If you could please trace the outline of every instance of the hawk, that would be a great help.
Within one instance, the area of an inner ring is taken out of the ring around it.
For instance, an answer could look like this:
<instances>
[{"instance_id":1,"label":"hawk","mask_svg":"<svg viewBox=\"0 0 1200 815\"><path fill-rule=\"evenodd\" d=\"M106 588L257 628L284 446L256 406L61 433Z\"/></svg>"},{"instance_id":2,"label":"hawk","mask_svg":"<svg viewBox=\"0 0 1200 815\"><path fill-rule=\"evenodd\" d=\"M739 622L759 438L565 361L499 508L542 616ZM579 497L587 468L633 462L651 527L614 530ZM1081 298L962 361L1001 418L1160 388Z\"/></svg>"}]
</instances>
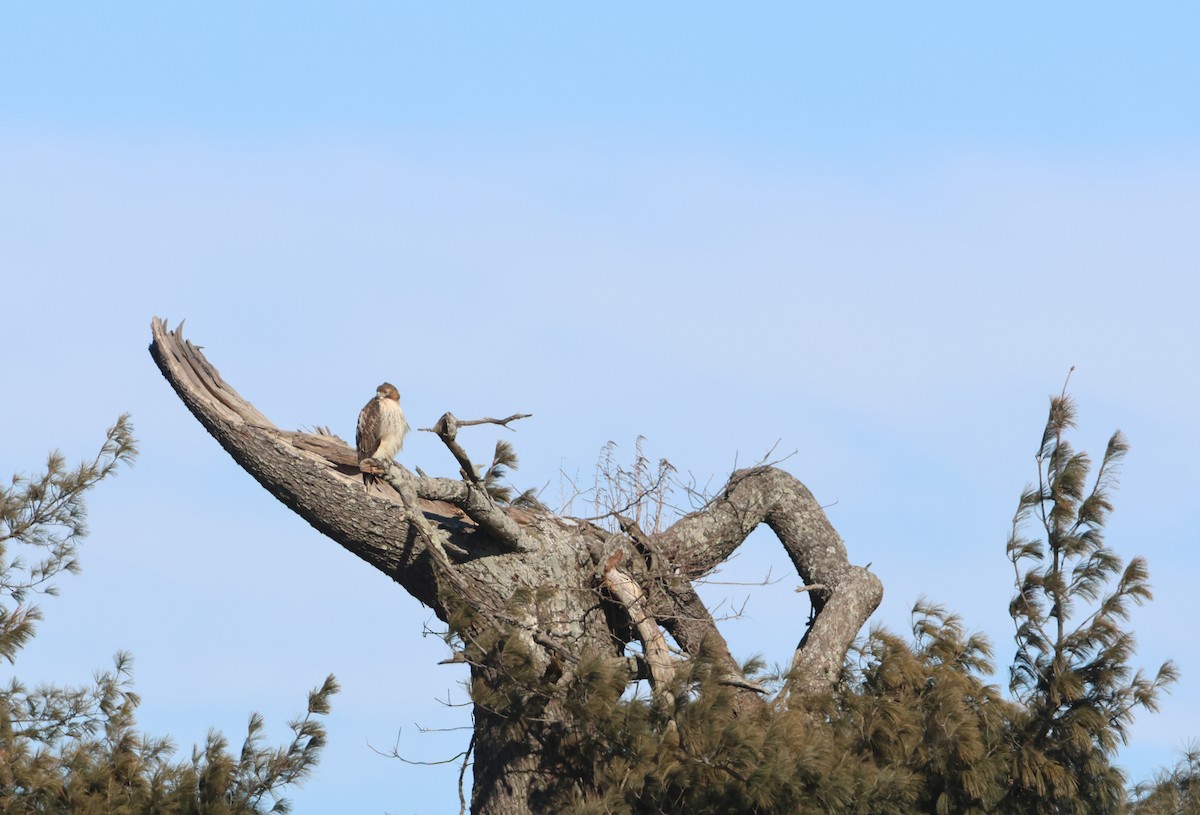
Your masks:
<instances>
[{"instance_id":1,"label":"hawk","mask_svg":"<svg viewBox=\"0 0 1200 815\"><path fill-rule=\"evenodd\" d=\"M386 382L378 387L375 396L362 409L357 420L356 443L360 471L368 461L379 462L385 467L390 465L394 457L402 448L409 426L400 405L400 394L394 386ZM369 489L378 476L366 471L362 471L364 486Z\"/></svg>"}]
</instances>

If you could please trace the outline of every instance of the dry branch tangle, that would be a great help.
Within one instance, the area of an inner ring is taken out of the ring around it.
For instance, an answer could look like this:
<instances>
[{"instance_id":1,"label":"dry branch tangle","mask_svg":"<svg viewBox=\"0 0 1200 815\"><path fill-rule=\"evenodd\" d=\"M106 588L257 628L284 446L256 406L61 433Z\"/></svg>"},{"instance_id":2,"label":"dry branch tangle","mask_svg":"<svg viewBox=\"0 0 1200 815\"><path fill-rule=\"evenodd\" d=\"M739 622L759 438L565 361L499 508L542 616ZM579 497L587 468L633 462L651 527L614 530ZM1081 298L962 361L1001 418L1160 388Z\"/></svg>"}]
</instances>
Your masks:
<instances>
[{"instance_id":1,"label":"dry branch tangle","mask_svg":"<svg viewBox=\"0 0 1200 815\"><path fill-rule=\"evenodd\" d=\"M610 533L584 521L497 505L470 475L465 480L419 477L397 465L386 475L387 486L363 491L354 451L336 436L280 430L224 381L196 346L155 318L150 353L185 405L233 458L272 494L328 537L389 576L447 620L446 591L472 608L476 626L516 631L543 665L564 666L564 676L586 648L621 655L630 639L640 640L656 695L674 675L660 625L686 654L714 653L741 709L763 705L762 692L742 674L691 582L723 563L761 522L776 533L805 585L821 584L826 590L807 592L815 611L814 623L800 637L784 696L828 690L836 679L849 645L882 598L882 585L874 575L849 563L845 547L810 492L790 474L768 466L735 472L719 496L658 535L646 535L626 520L621 534ZM546 782L533 740L519 749L506 740L504 722L477 706L474 813L525 812L532 785ZM493 683L505 681L496 665L471 664L474 677ZM509 601L518 590L540 599L517 611ZM451 435L447 444L459 460L466 457Z\"/></svg>"}]
</instances>

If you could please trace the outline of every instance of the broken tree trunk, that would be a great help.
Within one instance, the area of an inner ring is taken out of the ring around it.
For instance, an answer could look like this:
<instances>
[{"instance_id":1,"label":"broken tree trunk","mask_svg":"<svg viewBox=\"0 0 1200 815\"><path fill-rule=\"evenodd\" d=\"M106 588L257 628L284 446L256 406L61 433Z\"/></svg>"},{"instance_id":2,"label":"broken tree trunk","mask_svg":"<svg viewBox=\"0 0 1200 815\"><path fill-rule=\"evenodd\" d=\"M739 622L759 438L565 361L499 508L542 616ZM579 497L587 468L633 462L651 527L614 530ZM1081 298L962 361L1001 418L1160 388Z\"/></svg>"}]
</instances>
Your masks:
<instances>
[{"instance_id":1,"label":"broken tree trunk","mask_svg":"<svg viewBox=\"0 0 1200 815\"><path fill-rule=\"evenodd\" d=\"M356 452L336 435L280 430L226 383L197 347L155 318L150 351L162 373L191 412L227 452L269 492L329 538L390 577L449 624L472 672L475 719L472 813L515 815L534 812L559 789L568 784L549 746L568 723L561 700L546 688L565 687L589 655L605 654L628 669L628 681L648 680L656 707L669 719L677 691L674 679L679 659L705 654L732 695L734 710L749 714L769 704L831 689L851 642L883 596L877 577L849 563L845 547L809 491L790 474L769 466L736 471L718 495L659 534L645 534L631 520L620 518L621 532L611 532L585 521L501 504L491 497L456 440L457 428L470 424L446 414L434 429L457 459L468 462L461 480L417 476L399 465L382 468L380 486L364 492ZM784 546L808 592L815 614L806 632L796 631L799 642L784 689L773 701L741 671L692 585L724 562L759 524L768 524ZM500 695L510 701L502 711L491 700Z\"/></svg>"}]
</instances>

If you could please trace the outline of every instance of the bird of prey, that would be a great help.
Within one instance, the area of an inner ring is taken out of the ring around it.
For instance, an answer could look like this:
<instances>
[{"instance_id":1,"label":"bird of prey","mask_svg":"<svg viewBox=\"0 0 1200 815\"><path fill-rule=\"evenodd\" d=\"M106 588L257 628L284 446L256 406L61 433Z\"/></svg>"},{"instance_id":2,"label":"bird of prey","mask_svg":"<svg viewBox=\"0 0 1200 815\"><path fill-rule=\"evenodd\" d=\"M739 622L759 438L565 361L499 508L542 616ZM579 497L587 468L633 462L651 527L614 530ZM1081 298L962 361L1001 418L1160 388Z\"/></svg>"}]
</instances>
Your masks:
<instances>
[{"instance_id":1,"label":"bird of prey","mask_svg":"<svg viewBox=\"0 0 1200 815\"><path fill-rule=\"evenodd\" d=\"M378 387L375 396L362 409L358 418L356 436L357 453L360 470L367 461L379 462L384 467L390 466L394 457L402 448L409 426L400 405L400 394L392 384L385 382ZM368 490L377 478L374 474L362 471L364 485Z\"/></svg>"}]
</instances>

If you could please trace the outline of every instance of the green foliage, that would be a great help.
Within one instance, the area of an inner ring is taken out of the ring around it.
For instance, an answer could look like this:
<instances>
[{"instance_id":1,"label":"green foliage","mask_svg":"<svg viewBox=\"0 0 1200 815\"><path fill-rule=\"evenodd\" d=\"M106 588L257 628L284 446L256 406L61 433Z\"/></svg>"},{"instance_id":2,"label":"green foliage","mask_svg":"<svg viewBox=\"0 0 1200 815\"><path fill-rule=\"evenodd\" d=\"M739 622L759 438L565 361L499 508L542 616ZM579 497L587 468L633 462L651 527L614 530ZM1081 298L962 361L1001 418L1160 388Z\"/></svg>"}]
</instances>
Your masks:
<instances>
[{"instance_id":1,"label":"green foliage","mask_svg":"<svg viewBox=\"0 0 1200 815\"><path fill-rule=\"evenodd\" d=\"M1074 451L1064 437L1074 420L1074 408L1065 394L1051 400L1049 419L1036 458L1039 480L1020 497L1008 546L1018 592L1011 604L1016 650L1008 675L1010 696L988 680L994 672L992 645L947 610L922 600L913 610L911 639L876 627L849 653L838 688L823 698L780 697L753 713L735 710L733 690L718 677L707 654L677 663L669 711L630 690L630 666L612 652L586 652L564 670L542 672L534 667L533 645L517 626L475 640L467 659L476 667L473 701L536 738L544 768L562 782L545 790L538 810L585 815L640 815L644 813L825 813L843 815L1027 815L1031 813L1200 814L1200 758L1191 753L1176 770L1130 792L1114 759L1137 709L1154 710L1158 696L1176 677L1170 662L1150 678L1133 669L1134 639L1128 628L1129 605L1150 599L1146 564L1138 557L1126 565L1103 541L1117 469L1128 444L1114 433L1092 482L1088 456ZM450 623L479 629L480 619L464 612ZM646 495L630 481L624 493Z\"/></svg>"},{"instance_id":2,"label":"green foliage","mask_svg":"<svg viewBox=\"0 0 1200 815\"><path fill-rule=\"evenodd\" d=\"M992 671L990 644L979 635L967 635L958 617L921 600L914 609L911 644L882 629L874 629L854 653L830 718L845 749L868 758L873 771L903 782L905 811L937 813L978 813L995 811L1009 772L1008 752L1001 749L1013 709L983 677Z\"/></svg>"},{"instance_id":3,"label":"green foliage","mask_svg":"<svg viewBox=\"0 0 1200 815\"><path fill-rule=\"evenodd\" d=\"M512 488L501 481L507 474L509 470L516 470L518 466L518 458L511 443L503 440L497 440L493 460L484 473L484 482L486 490L494 500L506 503L514 502ZM528 494L523 492L520 497L525 498Z\"/></svg>"},{"instance_id":4,"label":"green foliage","mask_svg":"<svg viewBox=\"0 0 1200 815\"><path fill-rule=\"evenodd\" d=\"M1200 750L1193 748L1186 751L1176 766L1169 771L1162 771L1151 781L1140 784L1133 791L1134 800L1129 815L1200 815Z\"/></svg>"},{"instance_id":5,"label":"green foliage","mask_svg":"<svg viewBox=\"0 0 1200 815\"><path fill-rule=\"evenodd\" d=\"M1017 576L1017 591L1009 608L1016 627L1017 650L1010 673L1010 688L1020 707L1011 727L1017 752L1012 796L1030 812L1118 812L1125 798L1123 773L1110 762L1125 741L1137 707L1156 711L1158 694L1178 678L1172 663L1164 663L1152 678L1130 667L1136 641L1127 626L1131 602L1139 604L1151 598L1146 563L1137 556L1126 565L1105 543L1103 533L1119 466L1129 446L1120 431L1112 434L1090 490L1087 482L1092 463L1085 453L1075 452L1063 436L1075 423L1075 405L1065 393L1051 399L1049 415L1037 455L1038 485L1026 489L1019 502L1007 548ZM1037 534L1027 538L1025 530L1032 526Z\"/></svg>"},{"instance_id":6,"label":"green foliage","mask_svg":"<svg viewBox=\"0 0 1200 815\"><path fill-rule=\"evenodd\" d=\"M483 482L488 494L494 501L510 504L514 506L540 510L546 509L538 498L538 489L529 488L515 495L512 485L503 481L510 473L518 468L518 458L512 444L500 439L496 445L492 462L484 471Z\"/></svg>"},{"instance_id":7,"label":"green foliage","mask_svg":"<svg viewBox=\"0 0 1200 815\"><path fill-rule=\"evenodd\" d=\"M14 475L9 486L0 490L0 596L4 601L0 608L0 656L11 663L17 652L33 635L41 611L27 604L29 596L36 593L57 594L57 587L50 581L63 571L78 572L77 544L87 533L84 493L101 480L115 473L119 464L132 462L137 451L127 413L108 432L97 458L72 469L67 467L64 456L58 451L50 453L44 473L34 475Z\"/></svg>"},{"instance_id":8,"label":"green foliage","mask_svg":"<svg viewBox=\"0 0 1200 815\"><path fill-rule=\"evenodd\" d=\"M316 764L325 739L324 727L313 717L326 714L337 686L332 676L310 694L305 716L291 723L294 739L282 748L263 746L263 719L254 713L240 754L234 758L223 735L211 731L203 748L195 748L189 761L172 761L173 745L169 739L149 737L136 731L135 712L140 700L132 688L131 657L118 653L112 670L97 674L91 685L76 688L47 686L31 690L14 678L0 690L0 813L63 813L197 815L247 815L264 812L287 812L290 807L279 791L306 778ZM43 474L14 476L10 487L0 490L0 655L13 664L21 647L33 637L40 610L27 602L32 593L56 594L53 578L64 571L78 572L77 545L86 534L86 492L137 456L128 415L111 427L97 458L71 470L60 453L52 453Z\"/></svg>"},{"instance_id":9,"label":"green foliage","mask_svg":"<svg viewBox=\"0 0 1200 815\"><path fill-rule=\"evenodd\" d=\"M719 681L705 656L689 663L679 677L676 708L666 721L654 721L646 704L635 699L620 706L623 716L611 737L624 743L624 761L605 760L596 775L595 789L572 812L687 813L956 813L987 812L1001 796L1007 764L993 748L1002 738L1008 705L975 672L990 669L987 644L978 637L964 635L958 620L935 607L922 604L915 613L913 644L880 630L872 631L848 662L841 685L835 694L800 705L777 704L750 715L735 713L730 688ZM643 715L632 718L625 709L639 707Z\"/></svg>"}]
</instances>

